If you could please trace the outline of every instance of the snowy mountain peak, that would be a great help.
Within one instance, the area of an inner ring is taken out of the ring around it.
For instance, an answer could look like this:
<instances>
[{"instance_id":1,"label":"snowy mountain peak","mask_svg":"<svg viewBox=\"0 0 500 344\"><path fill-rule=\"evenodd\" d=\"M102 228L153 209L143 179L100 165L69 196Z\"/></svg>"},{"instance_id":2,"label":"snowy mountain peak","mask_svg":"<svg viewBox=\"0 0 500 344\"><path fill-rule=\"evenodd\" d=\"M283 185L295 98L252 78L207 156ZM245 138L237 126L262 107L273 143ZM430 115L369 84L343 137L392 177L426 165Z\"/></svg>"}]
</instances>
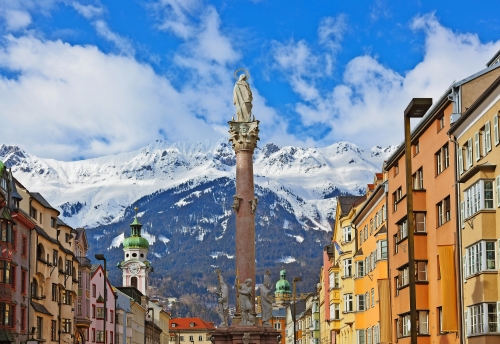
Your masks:
<instances>
[{"instance_id":1,"label":"snowy mountain peak","mask_svg":"<svg viewBox=\"0 0 500 344\"><path fill-rule=\"evenodd\" d=\"M171 143L158 140L135 151L85 160L68 162L39 158L16 146L0 145L0 159L12 168L15 176L32 191L41 192L52 205L60 209L63 219L73 226L85 226L90 227L118 221L123 217L126 208L140 198L164 190L189 190L205 183L223 178L235 179L235 155L230 144L226 140L213 141L209 140L193 143L181 142ZM254 170L257 193L273 193L287 205L301 223L307 218L317 229L329 230L328 222L335 207L335 196L344 193L359 194L373 178L373 173L380 171L383 162L395 149L394 145L386 148L374 147L368 151L348 142L339 142L325 148L307 148L291 146L280 147L273 143L267 143L254 152ZM188 202L196 202L196 197L192 197Z\"/></svg>"}]
</instances>

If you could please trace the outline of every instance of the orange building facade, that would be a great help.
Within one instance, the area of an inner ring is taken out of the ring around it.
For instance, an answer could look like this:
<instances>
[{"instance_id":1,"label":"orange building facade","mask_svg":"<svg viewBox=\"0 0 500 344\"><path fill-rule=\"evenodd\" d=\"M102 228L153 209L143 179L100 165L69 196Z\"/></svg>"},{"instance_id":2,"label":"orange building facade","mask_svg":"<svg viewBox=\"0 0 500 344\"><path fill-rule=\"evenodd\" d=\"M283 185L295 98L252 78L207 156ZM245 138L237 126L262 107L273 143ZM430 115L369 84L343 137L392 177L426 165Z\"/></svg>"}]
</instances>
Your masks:
<instances>
[{"instance_id":1,"label":"orange building facade","mask_svg":"<svg viewBox=\"0 0 500 344\"><path fill-rule=\"evenodd\" d=\"M382 173L376 173L374 179L374 183L367 186L367 200L358 210L352 222L356 232L356 242L357 248L354 258L354 267L355 271L354 286L356 305L356 313L355 317L356 327L356 343L376 344L380 343L380 328L378 283L382 280L388 280L388 248L386 218L386 192L387 184Z\"/></svg>"}]
</instances>

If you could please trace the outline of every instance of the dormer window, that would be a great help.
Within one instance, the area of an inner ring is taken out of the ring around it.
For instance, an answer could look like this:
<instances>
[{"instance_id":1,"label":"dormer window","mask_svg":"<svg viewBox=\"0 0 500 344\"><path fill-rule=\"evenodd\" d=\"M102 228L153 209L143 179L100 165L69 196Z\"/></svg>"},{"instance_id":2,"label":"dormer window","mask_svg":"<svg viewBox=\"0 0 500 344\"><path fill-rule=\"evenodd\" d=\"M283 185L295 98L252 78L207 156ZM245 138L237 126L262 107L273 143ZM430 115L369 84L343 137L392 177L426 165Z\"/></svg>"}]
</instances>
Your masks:
<instances>
[{"instance_id":1,"label":"dormer window","mask_svg":"<svg viewBox=\"0 0 500 344\"><path fill-rule=\"evenodd\" d=\"M195 325L195 323L191 322L190 325L190 327L194 327Z\"/></svg>"},{"instance_id":2,"label":"dormer window","mask_svg":"<svg viewBox=\"0 0 500 344\"><path fill-rule=\"evenodd\" d=\"M171 326L172 327L176 327L176 323L172 323Z\"/></svg>"}]
</instances>

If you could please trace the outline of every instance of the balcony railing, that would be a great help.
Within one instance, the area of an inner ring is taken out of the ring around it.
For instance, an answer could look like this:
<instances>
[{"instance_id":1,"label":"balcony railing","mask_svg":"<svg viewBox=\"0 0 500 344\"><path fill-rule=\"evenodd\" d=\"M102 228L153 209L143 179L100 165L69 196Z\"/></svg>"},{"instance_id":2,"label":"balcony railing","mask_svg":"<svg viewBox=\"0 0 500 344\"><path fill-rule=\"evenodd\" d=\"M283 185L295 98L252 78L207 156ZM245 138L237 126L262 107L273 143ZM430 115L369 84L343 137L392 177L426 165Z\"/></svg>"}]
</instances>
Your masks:
<instances>
[{"instance_id":1,"label":"balcony railing","mask_svg":"<svg viewBox=\"0 0 500 344\"><path fill-rule=\"evenodd\" d=\"M78 256L77 259L79 263L80 266L89 267L90 269L91 265L91 262L89 258L82 256Z\"/></svg>"}]
</instances>

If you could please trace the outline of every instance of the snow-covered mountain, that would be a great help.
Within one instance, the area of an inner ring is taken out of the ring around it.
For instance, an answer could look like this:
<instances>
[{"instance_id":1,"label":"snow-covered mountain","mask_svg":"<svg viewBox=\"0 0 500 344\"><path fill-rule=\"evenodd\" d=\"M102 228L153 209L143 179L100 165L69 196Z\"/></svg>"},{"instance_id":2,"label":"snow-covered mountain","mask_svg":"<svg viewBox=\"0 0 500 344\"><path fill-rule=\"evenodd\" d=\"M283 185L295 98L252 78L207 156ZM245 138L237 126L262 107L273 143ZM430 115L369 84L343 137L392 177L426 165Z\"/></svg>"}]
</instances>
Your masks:
<instances>
[{"instance_id":1,"label":"snow-covered mountain","mask_svg":"<svg viewBox=\"0 0 500 344\"><path fill-rule=\"evenodd\" d=\"M13 170L14 176L30 190L40 192L54 206L61 210L63 219L73 226L84 226L88 228L115 223L124 218L126 208L142 197L163 191L181 188L185 190L222 178L235 179L235 156L230 144L221 140L200 142L191 144L182 142L171 144L159 140L136 151L92 159L70 162L39 158L15 146L0 144L0 159ZM329 222L335 210L335 196L342 193L360 194L373 177L373 173L380 171L383 161L395 150L394 146L385 148L377 147L367 150L347 142L339 142L325 148L279 147L271 142L257 149L254 155L254 170L257 193L270 192L277 196L278 201L288 206L298 222L316 229L330 230ZM180 210L188 204L196 201L197 196L195 192L175 203Z\"/></svg>"}]
</instances>

